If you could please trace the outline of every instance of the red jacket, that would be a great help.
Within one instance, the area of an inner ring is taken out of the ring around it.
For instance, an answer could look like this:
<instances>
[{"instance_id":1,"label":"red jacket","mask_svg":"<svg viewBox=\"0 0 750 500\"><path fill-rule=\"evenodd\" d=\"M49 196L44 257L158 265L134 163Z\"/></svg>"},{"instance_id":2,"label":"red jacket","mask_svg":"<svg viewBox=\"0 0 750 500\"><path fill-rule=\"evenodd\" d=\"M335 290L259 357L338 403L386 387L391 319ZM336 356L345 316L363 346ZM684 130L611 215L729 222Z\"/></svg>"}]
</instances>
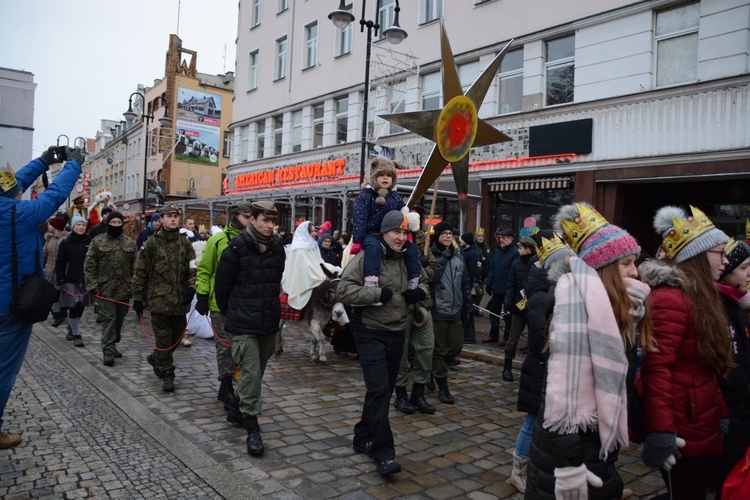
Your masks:
<instances>
[{"instance_id":1,"label":"red jacket","mask_svg":"<svg viewBox=\"0 0 750 500\"><path fill-rule=\"evenodd\" d=\"M658 432L674 433L687 442L680 452L687 458L719 456L723 453L720 419L728 417L728 412L713 371L702 359L697 348L693 309L681 288L662 284L654 289L650 296L654 333L659 350L644 357L641 373L642 391L647 433Z\"/></svg>"}]
</instances>

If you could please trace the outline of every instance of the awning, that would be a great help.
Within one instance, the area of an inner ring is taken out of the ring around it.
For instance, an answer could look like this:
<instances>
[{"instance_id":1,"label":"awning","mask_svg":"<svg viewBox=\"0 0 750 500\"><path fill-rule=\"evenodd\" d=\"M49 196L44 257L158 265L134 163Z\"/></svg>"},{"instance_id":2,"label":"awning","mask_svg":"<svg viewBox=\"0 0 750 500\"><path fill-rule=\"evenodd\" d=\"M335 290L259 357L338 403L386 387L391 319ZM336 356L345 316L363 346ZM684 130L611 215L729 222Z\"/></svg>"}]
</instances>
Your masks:
<instances>
[{"instance_id":1,"label":"awning","mask_svg":"<svg viewBox=\"0 0 750 500\"><path fill-rule=\"evenodd\" d=\"M570 187L572 183L572 176L562 176L560 177L542 177L536 178L514 179L500 181L490 182L488 184L490 192L511 191L539 190L548 189L565 189Z\"/></svg>"}]
</instances>

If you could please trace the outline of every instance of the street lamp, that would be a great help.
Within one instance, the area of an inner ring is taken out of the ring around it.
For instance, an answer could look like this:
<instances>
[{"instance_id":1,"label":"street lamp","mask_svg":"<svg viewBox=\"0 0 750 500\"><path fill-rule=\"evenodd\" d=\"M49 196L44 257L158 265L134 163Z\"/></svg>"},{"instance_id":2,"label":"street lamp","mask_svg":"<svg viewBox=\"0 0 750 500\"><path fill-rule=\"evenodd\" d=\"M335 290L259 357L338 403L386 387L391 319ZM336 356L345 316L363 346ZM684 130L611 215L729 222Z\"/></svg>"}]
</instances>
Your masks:
<instances>
[{"instance_id":1,"label":"street lamp","mask_svg":"<svg viewBox=\"0 0 750 500\"><path fill-rule=\"evenodd\" d=\"M126 120L131 122L137 118L138 114L133 111L132 102L134 96L138 96L142 99L143 109L140 117L142 124L145 120L145 142L144 159L143 182L143 213L145 216L147 201L147 173L149 146L149 124L154 118L153 114L146 114L146 106L145 95L140 92L133 92L130 96L128 110L123 113ZM167 102L163 97L159 97L164 105L164 115L158 119L162 127L167 127L171 125L172 121L168 116Z\"/></svg>"},{"instance_id":2,"label":"street lamp","mask_svg":"<svg viewBox=\"0 0 750 500\"><path fill-rule=\"evenodd\" d=\"M363 97L363 114L361 140L360 179L360 185L364 182L367 154L367 140L370 70L372 35L374 29L376 37L380 26L377 22L366 20L366 0L362 1L362 15L359 22L362 33L367 28L364 92ZM382 32L388 42L395 45L401 43L409 34L399 26L399 15L400 9L399 0L395 0L396 5L394 10L395 14L393 25ZM338 9L330 13L328 17L338 29L344 29L355 20L354 15L346 10L345 0L341 0Z\"/></svg>"}]
</instances>

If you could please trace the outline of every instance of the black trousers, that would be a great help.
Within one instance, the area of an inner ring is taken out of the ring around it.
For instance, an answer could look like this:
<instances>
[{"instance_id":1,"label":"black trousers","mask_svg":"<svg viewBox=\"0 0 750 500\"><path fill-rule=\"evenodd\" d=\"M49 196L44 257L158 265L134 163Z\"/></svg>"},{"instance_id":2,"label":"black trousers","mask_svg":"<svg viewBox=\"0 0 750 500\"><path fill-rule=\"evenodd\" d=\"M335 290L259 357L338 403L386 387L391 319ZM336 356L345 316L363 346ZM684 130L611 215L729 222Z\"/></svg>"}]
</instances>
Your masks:
<instances>
[{"instance_id":1,"label":"black trousers","mask_svg":"<svg viewBox=\"0 0 750 500\"><path fill-rule=\"evenodd\" d=\"M720 457L712 457L708 458L685 458L679 459L669 472L659 469L666 486L671 493L671 498L683 500L705 500L707 492L709 487L720 487ZM653 498L658 499L670 499L669 493Z\"/></svg>"},{"instance_id":2,"label":"black trousers","mask_svg":"<svg viewBox=\"0 0 750 500\"><path fill-rule=\"evenodd\" d=\"M506 316L503 320L493 314L499 315L501 314L503 305L505 300L505 294L493 293L489 302L488 309L493 313L490 317L491 329L490 327L489 337L496 340L499 340L499 332L500 322L503 321L505 329L503 339L508 340L510 334L511 320L511 315Z\"/></svg>"},{"instance_id":3,"label":"black trousers","mask_svg":"<svg viewBox=\"0 0 750 500\"><path fill-rule=\"evenodd\" d=\"M366 390L364 405L360 421L355 425L353 443L364 448L365 443L372 442L370 456L377 461L395 459L395 446L389 420L390 400L397 380L400 362L402 355L405 336L405 332L380 332L354 327L354 337L356 342Z\"/></svg>"}]
</instances>

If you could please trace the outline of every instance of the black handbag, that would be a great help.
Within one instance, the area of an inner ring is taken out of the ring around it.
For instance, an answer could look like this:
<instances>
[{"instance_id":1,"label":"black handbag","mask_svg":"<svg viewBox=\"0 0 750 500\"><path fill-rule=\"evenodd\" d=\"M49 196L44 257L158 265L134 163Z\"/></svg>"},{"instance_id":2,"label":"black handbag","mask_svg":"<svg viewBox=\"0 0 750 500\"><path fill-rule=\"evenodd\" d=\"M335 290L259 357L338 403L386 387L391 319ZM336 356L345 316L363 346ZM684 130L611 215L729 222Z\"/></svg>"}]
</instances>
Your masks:
<instances>
[{"instance_id":1,"label":"black handbag","mask_svg":"<svg viewBox=\"0 0 750 500\"><path fill-rule=\"evenodd\" d=\"M15 204L12 209L11 225L12 229L12 300L10 306L10 312L17 318L27 323L36 323L46 320L57 296L57 291L53 285L44 278L39 267L39 249L37 244L36 255L37 272L25 276L18 287L18 264L15 233L15 221L16 209Z\"/></svg>"}]
</instances>

